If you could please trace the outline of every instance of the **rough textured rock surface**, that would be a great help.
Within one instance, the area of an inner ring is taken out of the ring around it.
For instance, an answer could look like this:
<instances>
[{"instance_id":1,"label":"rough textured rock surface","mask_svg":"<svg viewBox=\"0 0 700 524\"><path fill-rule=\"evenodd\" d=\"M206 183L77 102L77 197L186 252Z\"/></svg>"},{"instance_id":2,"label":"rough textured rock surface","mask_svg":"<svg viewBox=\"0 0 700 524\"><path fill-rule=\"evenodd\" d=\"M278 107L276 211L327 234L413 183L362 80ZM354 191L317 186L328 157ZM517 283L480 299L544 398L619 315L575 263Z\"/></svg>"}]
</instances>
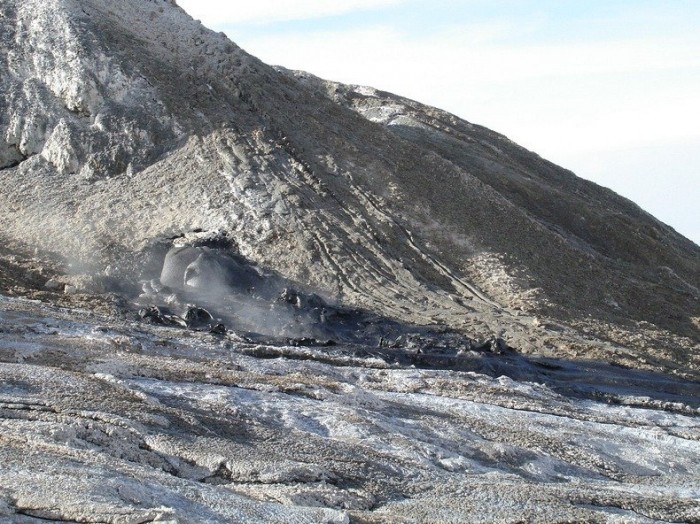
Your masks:
<instances>
[{"instance_id":1,"label":"rough textured rock surface","mask_svg":"<svg viewBox=\"0 0 700 524\"><path fill-rule=\"evenodd\" d=\"M387 362L388 353L360 354L357 347L303 348L250 344L238 339L126 321L4 298L0 302L0 514L13 522L391 522L697 522L700 517L700 399L696 382L608 365L506 355L453 354L448 370L439 370L439 355L424 354L423 366L405 366Z\"/></svg>"},{"instance_id":2,"label":"rough textured rock surface","mask_svg":"<svg viewBox=\"0 0 700 524\"><path fill-rule=\"evenodd\" d=\"M343 85L264 64L165 0L3 0L0 7L0 292L69 308L59 309L24 300L3 299L0 320L0 440L0 519L99 522L195 521L370 522L514 520L632 522L698 520L698 407L700 368L700 248L625 199L552 164L498 134L441 111L371 88ZM246 317L247 330L270 336L272 318L296 325L289 344L236 332L213 334L130 322L143 304L186 306L186 297L163 274L163 260L174 245L221 252L184 265L182 285L189 291L202 285L201 271L220 272L237 294L226 306ZM339 346L318 347L317 332L329 336L361 325L364 339L338 336ZM299 318L326 323L306 333Z\"/></svg>"}]
</instances>

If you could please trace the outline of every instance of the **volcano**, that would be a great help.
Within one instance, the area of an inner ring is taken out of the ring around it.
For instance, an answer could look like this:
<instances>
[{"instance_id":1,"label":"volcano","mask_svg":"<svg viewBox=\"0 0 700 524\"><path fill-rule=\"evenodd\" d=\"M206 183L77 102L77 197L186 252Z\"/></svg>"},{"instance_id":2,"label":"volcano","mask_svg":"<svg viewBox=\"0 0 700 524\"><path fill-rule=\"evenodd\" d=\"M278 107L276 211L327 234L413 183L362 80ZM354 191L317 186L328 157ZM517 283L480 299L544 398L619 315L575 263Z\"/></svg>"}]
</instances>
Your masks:
<instances>
[{"instance_id":1,"label":"volcano","mask_svg":"<svg viewBox=\"0 0 700 524\"><path fill-rule=\"evenodd\" d=\"M0 6L0 239L0 441L0 515L13 521L120 522L279 522L570 521L632 522L700 520L700 248L628 200L551 163L497 133L426 105L368 87L345 85L262 63L221 34L208 30L169 0L4 0Z\"/></svg>"}]
</instances>

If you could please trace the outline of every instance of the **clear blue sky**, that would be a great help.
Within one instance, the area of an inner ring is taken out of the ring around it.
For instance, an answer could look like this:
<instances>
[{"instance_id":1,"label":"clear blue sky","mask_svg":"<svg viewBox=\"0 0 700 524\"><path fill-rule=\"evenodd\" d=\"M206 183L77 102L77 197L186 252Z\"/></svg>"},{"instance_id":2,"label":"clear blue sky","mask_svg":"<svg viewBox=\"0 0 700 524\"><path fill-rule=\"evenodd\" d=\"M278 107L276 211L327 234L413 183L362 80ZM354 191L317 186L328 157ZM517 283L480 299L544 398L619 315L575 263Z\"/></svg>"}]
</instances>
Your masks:
<instances>
[{"instance_id":1,"label":"clear blue sky","mask_svg":"<svg viewBox=\"0 0 700 524\"><path fill-rule=\"evenodd\" d=\"M414 0L258 0L254 2L233 2L218 0L178 0L178 4L209 27L224 32L247 51L269 63L308 71L324 78L385 89L452 112L465 119L491 128L547 158L632 200L700 245L700 82L700 1L590 0L436 0L429 2Z\"/></svg>"}]
</instances>

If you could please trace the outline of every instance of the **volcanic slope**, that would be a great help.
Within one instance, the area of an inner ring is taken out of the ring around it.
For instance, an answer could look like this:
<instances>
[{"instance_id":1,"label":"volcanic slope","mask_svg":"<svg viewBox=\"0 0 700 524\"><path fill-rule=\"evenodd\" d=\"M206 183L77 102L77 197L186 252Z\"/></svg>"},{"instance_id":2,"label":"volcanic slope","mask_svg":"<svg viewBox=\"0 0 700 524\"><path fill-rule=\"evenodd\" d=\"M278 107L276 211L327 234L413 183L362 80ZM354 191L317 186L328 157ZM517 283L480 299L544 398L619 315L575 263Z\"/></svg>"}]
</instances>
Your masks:
<instances>
[{"instance_id":1,"label":"volcanic slope","mask_svg":"<svg viewBox=\"0 0 700 524\"><path fill-rule=\"evenodd\" d=\"M700 522L700 305L700 249L626 200L544 160L498 134L441 111L372 88L342 85L262 63L165 0L3 0L0 4L0 462L0 522Z\"/></svg>"},{"instance_id":2,"label":"volcanic slope","mask_svg":"<svg viewBox=\"0 0 700 524\"><path fill-rule=\"evenodd\" d=\"M629 346L645 358L664 341L657 366L697 369L699 248L625 199L553 165L495 133L435 109L368 88L347 87L265 65L219 34L209 31L168 1L39 0L26 2L3 1L1 76L0 212L8 241L64 255L78 272L138 276L155 244L196 231L226 234L237 253L339 301L405 321L444 324L480 335L498 332L524 351L568 351L539 343L527 314L544 315L573 328Z\"/></svg>"}]
</instances>

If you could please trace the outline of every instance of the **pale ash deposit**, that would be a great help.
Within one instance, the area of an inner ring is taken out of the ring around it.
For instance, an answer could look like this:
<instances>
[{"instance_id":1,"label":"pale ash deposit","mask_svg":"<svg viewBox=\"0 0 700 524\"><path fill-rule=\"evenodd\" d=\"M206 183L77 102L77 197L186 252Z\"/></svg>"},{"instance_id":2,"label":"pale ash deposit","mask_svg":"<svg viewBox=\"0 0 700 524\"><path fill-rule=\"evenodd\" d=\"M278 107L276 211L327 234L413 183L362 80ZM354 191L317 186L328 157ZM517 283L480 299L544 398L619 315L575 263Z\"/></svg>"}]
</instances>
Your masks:
<instances>
[{"instance_id":1,"label":"pale ash deposit","mask_svg":"<svg viewBox=\"0 0 700 524\"><path fill-rule=\"evenodd\" d=\"M3 0L0 4L0 420L0 522L699 522L700 248L625 199L552 164L494 132L431 107L368 87L348 86L262 63L165 0Z\"/></svg>"},{"instance_id":2,"label":"pale ash deposit","mask_svg":"<svg viewBox=\"0 0 700 524\"><path fill-rule=\"evenodd\" d=\"M23 301L3 299L0 303L2 365L0 369L0 519L9 522L468 522L598 522L615 523L696 522L700 517L700 421L697 386L659 375L585 363L517 361L523 381L488 373L490 361L464 359L475 371L432 370L387 365L381 358L352 358L318 348L266 347L179 329L94 318L78 319L75 312L43 307Z\"/></svg>"}]
</instances>

